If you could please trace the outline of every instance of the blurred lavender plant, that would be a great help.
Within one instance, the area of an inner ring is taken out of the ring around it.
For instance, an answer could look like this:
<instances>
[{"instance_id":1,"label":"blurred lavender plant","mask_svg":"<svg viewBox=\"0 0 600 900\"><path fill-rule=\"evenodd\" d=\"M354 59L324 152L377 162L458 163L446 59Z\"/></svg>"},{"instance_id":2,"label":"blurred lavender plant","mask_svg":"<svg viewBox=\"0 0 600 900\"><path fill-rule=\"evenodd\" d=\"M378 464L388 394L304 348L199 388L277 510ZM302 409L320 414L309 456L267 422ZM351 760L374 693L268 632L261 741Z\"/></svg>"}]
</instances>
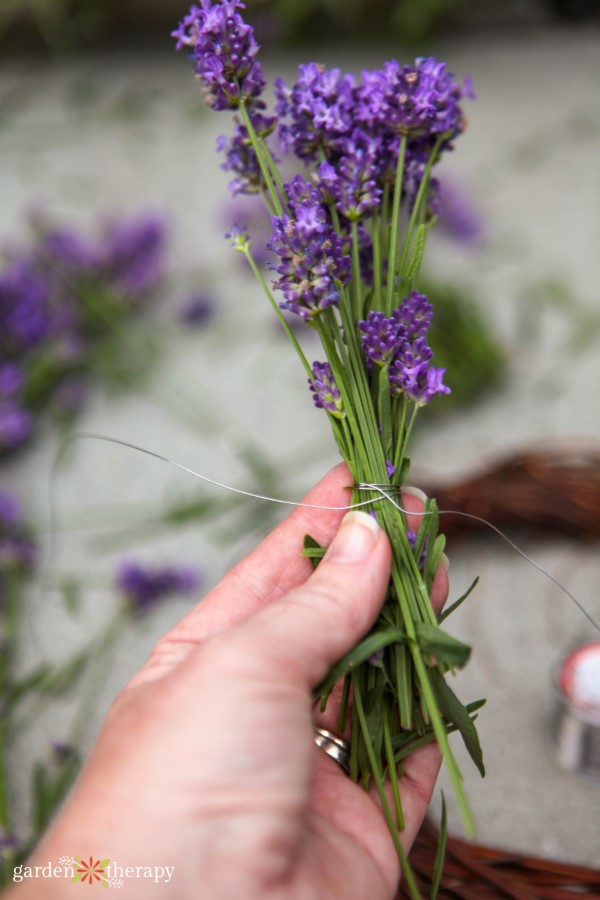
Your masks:
<instances>
[{"instance_id":1,"label":"blurred lavender plant","mask_svg":"<svg viewBox=\"0 0 600 900\"><path fill-rule=\"evenodd\" d=\"M0 489L0 703L3 712L0 720L0 887L8 886L12 881L13 868L27 858L69 788L81 765L81 743L89 728L99 692L102 688L114 653L130 628L159 603L176 594L188 594L201 584L201 574L198 569L182 565L145 566L130 562L121 563L115 574L113 588L121 602L103 627L71 655L59 662L37 661L32 670L23 672L19 656L28 609L27 583L35 573L39 547L33 530L26 522L20 504L14 494ZM49 743L43 756L34 762L30 791L30 819L26 826L21 822L17 831L14 820L12 767L21 763L18 747L19 736L28 722L35 722L39 709L48 707L55 698L75 689L77 694L68 733ZM68 578L61 586L70 607L85 586Z\"/></svg>"},{"instance_id":2,"label":"blurred lavender plant","mask_svg":"<svg viewBox=\"0 0 600 900\"><path fill-rule=\"evenodd\" d=\"M115 219L106 223L98 238L88 238L39 216L34 218L32 239L28 245L6 249L0 276L0 457L21 447L35 433L42 411L50 405L59 421L75 417L83 405L90 376L100 375L106 380L118 381L135 373L126 369L113 343L115 334L132 317L147 308L164 276L167 225L164 218L155 214L144 214L122 220ZM143 356L140 352L135 361L135 370L143 368Z\"/></svg>"},{"instance_id":3,"label":"blurred lavender plant","mask_svg":"<svg viewBox=\"0 0 600 900\"><path fill-rule=\"evenodd\" d=\"M124 599L127 605L136 612L143 613L167 597L177 594L188 594L196 590L201 584L200 572L196 568L167 566L157 567L152 567L129 560L122 563L116 573L115 586L118 592Z\"/></svg>"}]
</instances>

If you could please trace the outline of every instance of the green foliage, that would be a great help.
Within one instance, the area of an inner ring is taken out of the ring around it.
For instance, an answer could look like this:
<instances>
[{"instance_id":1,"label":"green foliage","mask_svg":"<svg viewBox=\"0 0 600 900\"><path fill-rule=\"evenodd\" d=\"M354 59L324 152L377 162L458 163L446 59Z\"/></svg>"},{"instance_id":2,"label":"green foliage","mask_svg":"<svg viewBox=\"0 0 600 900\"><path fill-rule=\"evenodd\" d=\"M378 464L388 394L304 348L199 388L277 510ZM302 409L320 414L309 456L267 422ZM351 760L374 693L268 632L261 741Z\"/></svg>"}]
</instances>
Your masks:
<instances>
[{"instance_id":1,"label":"green foliage","mask_svg":"<svg viewBox=\"0 0 600 900\"><path fill-rule=\"evenodd\" d=\"M442 412L474 403L489 391L500 384L506 369L505 354L485 317L470 298L458 286L421 276L418 289L427 293L434 305L435 312L430 331L431 344L435 349L435 364L447 369L452 393L444 398L443 404L434 402L432 409Z\"/></svg>"}]
</instances>

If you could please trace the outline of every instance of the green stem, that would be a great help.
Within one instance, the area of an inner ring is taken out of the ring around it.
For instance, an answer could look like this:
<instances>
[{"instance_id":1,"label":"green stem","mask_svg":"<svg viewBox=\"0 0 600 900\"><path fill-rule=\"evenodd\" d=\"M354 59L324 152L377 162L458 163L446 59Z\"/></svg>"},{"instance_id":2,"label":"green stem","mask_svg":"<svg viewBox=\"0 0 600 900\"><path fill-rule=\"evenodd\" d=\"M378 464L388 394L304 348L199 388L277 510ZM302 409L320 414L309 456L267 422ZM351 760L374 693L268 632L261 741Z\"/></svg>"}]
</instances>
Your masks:
<instances>
[{"instance_id":1,"label":"green stem","mask_svg":"<svg viewBox=\"0 0 600 900\"><path fill-rule=\"evenodd\" d=\"M398 834L398 829L393 817L385 790L383 777L369 735L368 725L363 706L360 686L356 677L357 673L353 673L353 701L369 761L379 796L384 816L398 856L402 871L412 898L416 900L421 900L421 895L419 891Z\"/></svg>"},{"instance_id":2,"label":"green stem","mask_svg":"<svg viewBox=\"0 0 600 900\"><path fill-rule=\"evenodd\" d=\"M362 297L362 283L360 267L358 228L357 221L352 221L352 277L354 284L354 289L355 321L357 322L363 318Z\"/></svg>"},{"instance_id":3,"label":"green stem","mask_svg":"<svg viewBox=\"0 0 600 900\"><path fill-rule=\"evenodd\" d=\"M447 768L468 835L473 837L474 831L474 824L462 784L462 776L450 747L445 727L441 717L417 639L413 617L408 609L402 605L402 598L406 599L404 589L398 565L393 565L392 576L403 615L403 623L407 634L410 649L417 676L419 689L439 746Z\"/></svg>"},{"instance_id":4,"label":"green stem","mask_svg":"<svg viewBox=\"0 0 600 900\"><path fill-rule=\"evenodd\" d=\"M405 826L401 800L399 789L396 765L394 753L392 745L388 706L383 704L382 712L384 745L387 761L389 778L391 783L397 822L397 829L402 832Z\"/></svg>"},{"instance_id":5,"label":"green stem","mask_svg":"<svg viewBox=\"0 0 600 900\"><path fill-rule=\"evenodd\" d=\"M239 107L240 112L252 144L254 150L274 209L277 215L281 216L283 213L282 203L278 195L273 179L273 174L277 172L276 179L282 197L286 196L285 195L281 178L276 168L272 162L268 149L265 143L256 133L244 101L242 100Z\"/></svg>"},{"instance_id":6,"label":"green stem","mask_svg":"<svg viewBox=\"0 0 600 900\"><path fill-rule=\"evenodd\" d=\"M397 250L402 187L407 140L407 135L402 135L399 151L395 179L392 214L388 261L386 308L386 314L390 316L393 308L393 298L395 283Z\"/></svg>"},{"instance_id":7,"label":"green stem","mask_svg":"<svg viewBox=\"0 0 600 900\"><path fill-rule=\"evenodd\" d=\"M404 269L412 241L414 230L421 212L421 206L426 198L431 170L438 153L442 140L440 137L434 146L428 159L413 208L408 227L398 268L398 272L402 273Z\"/></svg>"},{"instance_id":8,"label":"green stem","mask_svg":"<svg viewBox=\"0 0 600 900\"><path fill-rule=\"evenodd\" d=\"M382 266L379 219L377 210L373 211L372 235L373 253L374 289L373 308L380 311L382 300L382 289L381 278Z\"/></svg>"},{"instance_id":9,"label":"green stem","mask_svg":"<svg viewBox=\"0 0 600 900\"><path fill-rule=\"evenodd\" d=\"M247 247L243 252L273 309L286 335L294 347L296 352L311 381L313 377L312 369L294 334L282 313L262 273L256 264L249 249Z\"/></svg>"}]
</instances>

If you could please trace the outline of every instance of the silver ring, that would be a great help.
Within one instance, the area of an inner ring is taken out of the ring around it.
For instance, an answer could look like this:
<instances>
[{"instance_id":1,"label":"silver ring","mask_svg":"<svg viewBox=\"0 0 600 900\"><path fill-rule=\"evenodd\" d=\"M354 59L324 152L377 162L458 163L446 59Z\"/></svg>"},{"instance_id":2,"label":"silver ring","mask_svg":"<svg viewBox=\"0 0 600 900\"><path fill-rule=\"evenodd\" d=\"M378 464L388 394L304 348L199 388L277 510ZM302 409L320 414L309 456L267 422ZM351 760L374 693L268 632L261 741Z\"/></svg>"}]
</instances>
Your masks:
<instances>
[{"instance_id":1,"label":"silver ring","mask_svg":"<svg viewBox=\"0 0 600 900\"><path fill-rule=\"evenodd\" d=\"M314 738L315 744L319 747L339 765L346 774L350 775L350 744L333 733L325 729L314 727Z\"/></svg>"}]
</instances>

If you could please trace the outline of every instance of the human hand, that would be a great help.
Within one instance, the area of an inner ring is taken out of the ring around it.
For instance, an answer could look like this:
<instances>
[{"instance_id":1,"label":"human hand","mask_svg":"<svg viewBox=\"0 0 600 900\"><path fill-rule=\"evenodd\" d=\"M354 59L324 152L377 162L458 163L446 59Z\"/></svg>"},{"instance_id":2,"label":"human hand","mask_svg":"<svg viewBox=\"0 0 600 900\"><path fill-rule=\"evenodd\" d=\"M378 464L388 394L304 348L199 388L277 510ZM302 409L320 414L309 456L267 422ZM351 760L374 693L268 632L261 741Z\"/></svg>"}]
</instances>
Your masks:
<instances>
[{"instance_id":1,"label":"human hand","mask_svg":"<svg viewBox=\"0 0 600 900\"><path fill-rule=\"evenodd\" d=\"M171 880L157 885L157 897L262 900L281 898L393 898L399 876L397 856L376 796L367 794L313 743L313 723L336 731L339 695L333 694L325 714L315 712L310 693L332 665L369 630L383 601L390 573L389 541L370 516L356 512L318 511L298 507L254 552L236 566L175 628L159 641L150 659L114 702L90 759L62 812L34 856L41 864L76 849L132 867L175 866ZM431 744L406 759L400 787L406 823L401 842L409 848L426 812L439 766L439 751ZM342 464L327 475L306 498L307 503L330 506L347 504L348 469ZM316 571L299 554L306 531L330 549ZM119 895L124 898L151 897L150 883L127 878ZM431 598L438 609L447 594L447 575L439 568ZM44 898L71 897L63 879L44 882ZM413 512L408 527L416 528L421 501L405 493L402 505ZM34 881L21 882L14 900L37 896Z\"/></svg>"}]
</instances>

